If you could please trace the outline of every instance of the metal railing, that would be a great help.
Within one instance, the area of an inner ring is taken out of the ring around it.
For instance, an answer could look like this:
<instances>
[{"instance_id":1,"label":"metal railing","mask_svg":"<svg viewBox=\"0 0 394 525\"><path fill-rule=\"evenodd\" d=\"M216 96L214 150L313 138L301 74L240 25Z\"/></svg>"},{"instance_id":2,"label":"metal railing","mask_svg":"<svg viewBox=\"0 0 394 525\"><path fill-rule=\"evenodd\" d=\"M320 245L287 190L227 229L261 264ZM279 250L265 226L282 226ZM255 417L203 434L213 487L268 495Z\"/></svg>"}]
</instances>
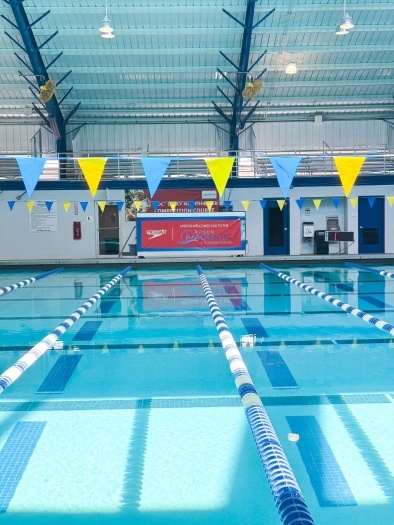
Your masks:
<instances>
[{"instance_id":1,"label":"metal railing","mask_svg":"<svg viewBox=\"0 0 394 525\"><path fill-rule=\"evenodd\" d=\"M366 159L359 174L374 175L394 175L394 150L383 148L376 150L359 149L353 148L318 152L314 151L270 152L256 151L240 152L236 158L231 177L244 178L264 178L277 177L269 158L280 156L302 156L296 175L308 177L338 175L333 156L365 156ZM228 157L228 152L221 151L214 153L189 152L171 153L149 153L149 158L160 157L172 158L164 176L165 179L202 178L211 178L209 171L204 158ZM101 152L84 154L79 157L102 157L108 159L103 172L102 180L145 180L145 175L141 160L142 154L117 154L111 153L105 154ZM40 180L77 179L83 179L83 175L78 163L78 159L71 154L54 154L50 153L42 156L47 159ZM21 180L21 175L16 158L29 155L20 155L0 157L0 180Z\"/></svg>"}]
</instances>

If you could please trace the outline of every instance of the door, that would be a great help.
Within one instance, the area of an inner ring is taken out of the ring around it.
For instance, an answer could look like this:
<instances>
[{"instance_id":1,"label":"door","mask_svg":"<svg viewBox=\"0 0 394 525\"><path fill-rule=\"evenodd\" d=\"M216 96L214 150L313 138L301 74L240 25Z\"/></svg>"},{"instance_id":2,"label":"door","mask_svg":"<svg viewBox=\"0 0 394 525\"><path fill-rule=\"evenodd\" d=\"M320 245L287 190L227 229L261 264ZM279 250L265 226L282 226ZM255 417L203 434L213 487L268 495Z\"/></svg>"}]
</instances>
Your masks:
<instances>
[{"instance_id":1,"label":"door","mask_svg":"<svg viewBox=\"0 0 394 525\"><path fill-rule=\"evenodd\" d=\"M380 197L375 199L366 197L358 197L358 212L359 253L384 253L384 198Z\"/></svg>"},{"instance_id":2,"label":"door","mask_svg":"<svg viewBox=\"0 0 394 525\"><path fill-rule=\"evenodd\" d=\"M268 200L264 209L264 255L289 255L289 205L287 200L281 211L277 201L277 200Z\"/></svg>"},{"instance_id":3,"label":"door","mask_svg":"<svg viewBox=\"0 0 394 525\"><path fill-rule=\"evenodd\" d=\"M103 211L98 207L99 240L99 255L119 255L119 210L117 204L107 204Z\"/></svg>"}]
</instances>

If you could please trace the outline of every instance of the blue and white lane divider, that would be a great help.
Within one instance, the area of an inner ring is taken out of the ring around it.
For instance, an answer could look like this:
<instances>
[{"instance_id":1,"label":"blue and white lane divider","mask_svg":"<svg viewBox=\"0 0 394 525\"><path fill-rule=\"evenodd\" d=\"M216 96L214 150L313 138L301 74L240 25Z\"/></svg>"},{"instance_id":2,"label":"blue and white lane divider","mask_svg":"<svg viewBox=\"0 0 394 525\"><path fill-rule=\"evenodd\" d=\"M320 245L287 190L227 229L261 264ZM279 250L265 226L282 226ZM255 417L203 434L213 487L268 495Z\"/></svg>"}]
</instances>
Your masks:
<instances>
[{"instance_id":1,"label":"blue and white lane divider","mask_svg":"<svg viewBox=\"0 0 394 525\"><path fill-rule=\"evenodd\" d=\"M281 519L284 525L310 525L315 523L305 502L300 489L272 425L255 388L235 342L231 334L200 265L196 265L199 277L228 362L252 431L265 472Z\"/></svg>"},{"instance_id":2,"label":"blue and white lane divider","mask_svg":"<svg viewBox=\"0 0 394 525\"><path fill-rule=\"evenodd\" d=\"M352 315L363 320L364 322L369 323L381 330L389 333L394 336L394 326L382 320L348 304L305 283L297 280L284 273L274 269L260 262L259 266L290 283L295 285L304 290L318 297Z\"/></svg>"},{"instance_id":3,"label":"blue and white lane divider","mask_svg":"<svg viewBox=\"0 0 394 525\"><path fill-rule=\"evenodd\" d=\"M379 270L369 267L352 263L346 262L345 261L345 265L351 268L356 268L354 269L362 270L375 274L391 278L394 278L394 273Z\"/></svg>"},{"instance_id":4,"label":"blue and white lane divider","mask_svg":"<svg viewBox=\"0 0 394 525\"><path fill-rule=\"evenodd\" d=\"M58 338L62 335L89 309L132 268L129 266L105 285L58 326L43 339L33 347L8 369L4 373L0 375L0 394L14 382L47 351L53 347Z\"/></svg>"},{"instance_id":5,"label":"blue and white lane divider","mask_svg":"<svg viewBox=\"0 0 394 525\"><path fill-rule=\"evenodd\" d=\"M61 267L56 269L37 275L39 276L32 277L14 284L4 287L0 287L0 296L11 292L17 289L31 284L50 275L52 275L61 271L65 268Z\"/></svg>"}]
</instances>

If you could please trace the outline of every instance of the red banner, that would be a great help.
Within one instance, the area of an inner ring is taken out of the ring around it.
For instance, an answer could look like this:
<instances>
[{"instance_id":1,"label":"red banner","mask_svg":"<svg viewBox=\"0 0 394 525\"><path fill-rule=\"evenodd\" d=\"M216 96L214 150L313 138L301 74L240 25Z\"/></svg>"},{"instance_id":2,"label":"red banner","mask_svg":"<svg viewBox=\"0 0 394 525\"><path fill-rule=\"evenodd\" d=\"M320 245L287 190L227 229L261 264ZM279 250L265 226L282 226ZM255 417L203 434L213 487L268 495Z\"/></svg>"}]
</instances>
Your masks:
<instances>
[{"instance_id":1,"label":"red banner","mask_svg":"<svg viewBox=\"0 0 394 525\"><path fill-rule=\"evenodd\" d=\"M241 218L233 217L206 218L194 219L191 215L186 218L160 218L160 216L151 219L145 218L138 218L137 223L138 251L153 250L191 250L244 249L244 241L242 240L241 225Z\"/></svg>"}]
</instances>

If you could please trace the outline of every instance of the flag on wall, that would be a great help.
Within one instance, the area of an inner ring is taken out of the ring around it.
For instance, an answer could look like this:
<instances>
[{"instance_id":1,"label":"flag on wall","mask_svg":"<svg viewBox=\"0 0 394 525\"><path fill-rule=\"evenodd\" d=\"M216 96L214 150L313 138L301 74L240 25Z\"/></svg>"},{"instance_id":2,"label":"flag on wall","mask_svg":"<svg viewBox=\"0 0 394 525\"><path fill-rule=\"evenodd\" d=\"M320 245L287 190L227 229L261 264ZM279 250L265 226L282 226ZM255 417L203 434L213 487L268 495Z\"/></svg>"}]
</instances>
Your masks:
<instances>
[{"instance_id":1,"label":"flag on wall","mask_svg":"<svg viewBox=\"0 0 394 525\"><path fill-rule=\"evenodd\" d=\"M20 157L22 158L15 157L18 164L25 187L27 193L30 199L33 192L42 173L46 160L45 158L37 157Z\"/></svg>"},{"instance_id":2,"label":"flag on wall","mask_svg":"<svg viewBox=\"0 0 394 525\"><path fill-rule=\"evenodd\" d=\"M85 158L83 159L77 159L81 170L84 177L87 183L93 197L94 197L98 188L100 181L102 177L106 162L107 162L107 158Z\"/></svg>"},{"instance_id":3,"label":"flag on wall","mask_svg":"<svg viewBox=\"0 0 394 525\"><path fill-rule=\"evenodd\" d=\"M228 157L226 158L205 159L208 168L217 190L220 197L222 196L227 183L231 173L232 168L234 163L235 157Z\"/></svg>"},{"instance_id":4,"label":"flag on wall","mask_svg":"<svg viewBox=\"0 0 394 525\"><path fill-rule=\"evenodd\" d=\"M171 161L171 157L167 158L161 158L155 157L149 158L141 158L141 162L143 167L149 190L151 197L153 197Z\"/></svg>"},{"instance_id":5,"label":"flag on wall","mask_svg":"<svg viewBox=\"0 0 394 525\"><path fill-rule=\"evenodd\" d=\"M284 198L286 198L294 177L299 164L303 157L268 157L274 169L281 190Z\"/></svg>"},{"instance_id":6,"label":"flag on wall","mask_svg":"<svg viewBox=\"0 0 394 525\"><path fill-rule=\"evenodd\" d=\"M366 157L334 157L334 161L346 196L347 198L353 187L361 169Z\"/></svg>"}]
</instances>

